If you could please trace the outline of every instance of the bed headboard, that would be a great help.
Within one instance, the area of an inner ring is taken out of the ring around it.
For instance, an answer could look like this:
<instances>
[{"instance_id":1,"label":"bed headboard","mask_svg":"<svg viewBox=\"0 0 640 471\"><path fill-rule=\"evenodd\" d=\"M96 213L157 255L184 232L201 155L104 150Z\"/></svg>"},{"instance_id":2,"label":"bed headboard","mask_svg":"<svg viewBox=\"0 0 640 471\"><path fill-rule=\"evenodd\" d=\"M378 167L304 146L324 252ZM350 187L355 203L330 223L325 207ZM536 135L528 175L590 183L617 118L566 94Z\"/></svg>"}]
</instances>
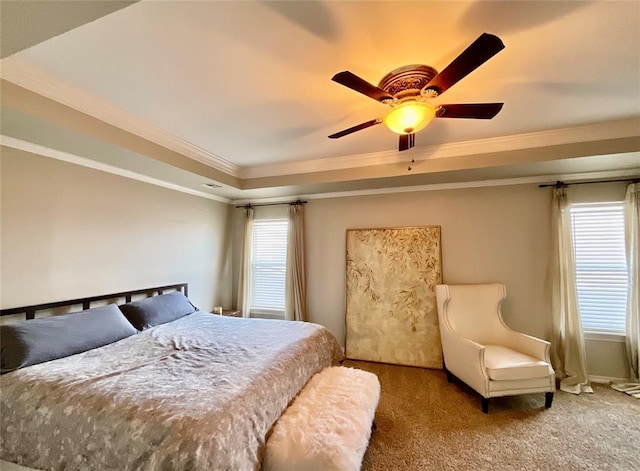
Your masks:
<instances>
[{"instance_id":1,"label":"bed headboard","mask_svg":"<svg viewBox=\"0 0 640 471\"><path fill-rule=\"evenodd\" d=\"M110 300L120 298L124 298L126 302L131 302L133 296L146 294L148 296L160 295L167 291L181 291L184 295L188 297L188 283L180 283L178 284L170 285L109 294L56 302L27 306L4 309L0 310L0 316L5 316L25 313L27 320L35 318L35 313L39 311L69 306L82 305L83 310L89 309L92 302Z\"/></svg>"}]
</instances>

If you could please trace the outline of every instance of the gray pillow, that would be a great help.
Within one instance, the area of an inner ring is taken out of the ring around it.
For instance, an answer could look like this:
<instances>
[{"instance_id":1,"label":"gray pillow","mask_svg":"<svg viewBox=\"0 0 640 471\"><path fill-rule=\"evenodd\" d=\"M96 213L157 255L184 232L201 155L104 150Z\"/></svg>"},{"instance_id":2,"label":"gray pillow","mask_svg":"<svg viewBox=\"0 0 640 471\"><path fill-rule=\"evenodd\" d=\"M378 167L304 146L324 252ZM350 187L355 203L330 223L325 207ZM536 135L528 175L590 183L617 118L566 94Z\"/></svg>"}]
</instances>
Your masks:
<instances>
[{"instance_id":1,"label":"gray pillow","mask_svg":"<svg viewBox=\"0 0 640 471\"><path fill-rule=\"evenodd\" d=\"M0 372L4 373L28 366L33 365L79 353L109 344L137 333L115 304L87 310L81 312L24 321L18 323L0 326Z\"/></svg>"},{"instance_id":2,"label":"gray pillow","mask_svg":"<svg viewBox=\"0 0 640 471\"><path fill-rule=\"evenodd\" d=\"M137 330L142 330L172 321L194 312L198 310L185 295L177 291L172 293L152 297L142 300L120 305L119 307L129 321Z\"/></svg>"}]
</instances>

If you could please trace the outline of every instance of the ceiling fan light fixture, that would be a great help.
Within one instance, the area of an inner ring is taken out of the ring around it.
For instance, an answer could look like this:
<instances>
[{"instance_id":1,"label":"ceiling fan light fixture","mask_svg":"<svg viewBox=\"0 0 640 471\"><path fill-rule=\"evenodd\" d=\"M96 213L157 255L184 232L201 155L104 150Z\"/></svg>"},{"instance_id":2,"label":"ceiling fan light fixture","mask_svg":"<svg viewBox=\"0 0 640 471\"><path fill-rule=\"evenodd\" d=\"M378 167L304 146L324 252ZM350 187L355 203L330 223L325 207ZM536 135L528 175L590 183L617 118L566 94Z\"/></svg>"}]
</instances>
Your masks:
<instances>
[{"instance_id":1,"label":"ceiling fan light fixture","mask_svg":"<svg viewBox=\"0 0 640 471\"><path fill-rule=\"evenodd\" d=\"M436 111L434 107L427 103L418 101L408 101L400 104L392 108L383 118L384 124L393 132L401 135L415 133L425 128L431 121L435 117Z\"/></svg>"}]
</instances>

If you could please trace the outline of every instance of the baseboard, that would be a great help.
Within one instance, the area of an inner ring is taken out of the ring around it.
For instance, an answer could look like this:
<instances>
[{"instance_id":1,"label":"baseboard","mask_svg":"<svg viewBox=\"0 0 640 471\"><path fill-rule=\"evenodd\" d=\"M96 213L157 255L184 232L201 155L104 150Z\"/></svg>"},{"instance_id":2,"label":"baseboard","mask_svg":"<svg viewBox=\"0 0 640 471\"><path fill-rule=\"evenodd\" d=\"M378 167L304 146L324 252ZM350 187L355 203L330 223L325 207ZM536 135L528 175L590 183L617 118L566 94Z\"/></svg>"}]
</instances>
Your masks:
<instances>
[{"instance_id":1,"label":"baseboard","mask_svg":"<svg viewBox=\"0 0 640 471\"><path fill-rule=\"evenodd\" d=\"M594 383L599 383L608 384L612 382L616 383L619 382L628 382L632 381L628 378L619 378L604 376L593 375L589 375L589 380Z\"/></svg>"}]
</instances>

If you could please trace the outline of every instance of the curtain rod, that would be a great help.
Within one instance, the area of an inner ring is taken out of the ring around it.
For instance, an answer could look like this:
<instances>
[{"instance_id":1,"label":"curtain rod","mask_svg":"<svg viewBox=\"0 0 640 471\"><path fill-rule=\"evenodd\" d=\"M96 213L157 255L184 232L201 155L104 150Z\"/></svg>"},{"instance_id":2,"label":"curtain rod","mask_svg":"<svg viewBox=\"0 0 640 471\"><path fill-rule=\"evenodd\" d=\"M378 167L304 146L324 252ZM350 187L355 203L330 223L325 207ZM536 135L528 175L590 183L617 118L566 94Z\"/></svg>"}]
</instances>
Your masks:
<instances>
[{"instance_id":1,"label":"curtain rod","mask_svg":"<svg viewBox=\"0 0 640 471\"><path fill-rule=\"evenodd\" d=\"M557 181L556 183L542 184L538 186L539 188L554 187L560 188L566 186L586 184L606 183L621 182L631 182L636 183L640 182L640 178L627 178L623 179L601 180L573 182L566 183L562 181Z\"/></svg>"},{"instance_id":2,"label":"curtain rod","mask_svg":"<svg viewBox=\"0 0 640 471\"><path fill-rule=\"evenodd\" d=\"M296 201L289 202L271 203L258 203L256 204L248 203L244 205L235 206L235 208L241 208L248 209L254 207L264 206L285 205L300 205L307 204L307 201L296 200Z\"/></svg>"}]
</instances>

